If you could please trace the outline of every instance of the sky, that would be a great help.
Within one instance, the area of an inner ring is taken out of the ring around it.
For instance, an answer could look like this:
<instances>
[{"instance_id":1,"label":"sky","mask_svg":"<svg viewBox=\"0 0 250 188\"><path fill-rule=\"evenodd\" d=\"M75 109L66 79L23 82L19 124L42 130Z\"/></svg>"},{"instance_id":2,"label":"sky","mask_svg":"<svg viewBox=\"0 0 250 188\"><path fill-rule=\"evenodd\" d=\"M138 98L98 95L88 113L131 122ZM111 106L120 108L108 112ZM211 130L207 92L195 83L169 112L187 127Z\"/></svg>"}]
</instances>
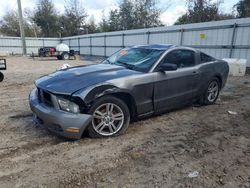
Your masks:
<instances>
[{"instance_id":1,"label":"sky","mask_svg":"<svg viewBox=\"0 0 250 188\"><path fill-rule=\"evenodd\" d=\"M97 23L101 21L103 15L103 11L106 15L109 11L118 7L119 0L79 0L80 3L82 7L84 7L89 16L88 20L89 19L94 19ZM186 10L186 5L185 0L158 0L159 4L157 5L162 8L163 12L160 17L161 21L166 25L172 25L181 15L185 14ZM6 1L4 0L0 0L0 18L2 18L5 13L12 10L17 10L17 0L10 0ZM225 12L226 13L231 13L233 5L234 5L240 0L222 0L221 11ZM23 9L28 8L32 10L34 10L36 6L36 4L38 0L21 0L22 6ZM59 12L63 13L65 2L66 0L52 0L54 3L56 8ZM219 0L211 0L215 2Z\"/></svg>"}]
</instances>

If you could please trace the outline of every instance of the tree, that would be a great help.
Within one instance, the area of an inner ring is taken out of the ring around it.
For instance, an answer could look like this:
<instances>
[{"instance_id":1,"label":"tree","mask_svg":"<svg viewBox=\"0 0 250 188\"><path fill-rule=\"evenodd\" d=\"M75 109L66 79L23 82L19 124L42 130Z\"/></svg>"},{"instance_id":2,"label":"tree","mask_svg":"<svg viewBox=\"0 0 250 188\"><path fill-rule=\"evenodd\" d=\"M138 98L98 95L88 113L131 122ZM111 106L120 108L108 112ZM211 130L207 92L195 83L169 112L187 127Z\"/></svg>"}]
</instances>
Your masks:
<instances>
[{"instance_id":1,"label":"tree","mask_svg":"<svg viewBox=\"0 0 250 188\"><path fill-rule=\"evenodd\" d=\"M182 16L176 21L175 25L181 24L194 23L204 22L211 21L227 19L229 19L233 18L233 15L220 13L219 11L219 7L220 3L214 3L210 0L188 0L188 9L187 13Z\"/></svg>"},{"instance_id":2,"label":"tree","mask_svg":"<svg viewBox=\"0 0 250 188\"><path fill-rule=\"evenodd\" d=\"M160 15L162 11L161 9L157 8L157 1L155 0L143 0L139 1L135 0L122 0L120 4L118 9L113 10L109 11L108 24L107 24L104 19L102 24L106 24L108 25L105 25L108 31L127 30L131 29L146 28L150 27L161 26L162 24L160 20Z\"/></svg>"},{"instance_id":3,"label":"tree","mask_svg":"<svg viewBox=\"0 0 250 188\"><path fill-rule=\"evenodd\" d=\"M176 22L175 21L174 25L179 25L184 24L191 23L189 19L189 14L187 13L178 18Z\"/></svg>"},{"instance_id":4,"label":"tree","mask_svg":"<svg viewBox=\"0 0 250 188\"><path fill-rule=\"evenodd\" d=\"M99 31L99 30L96 24L95 23L94 17L92 16L91 16L88 23L84 26L86 28L84 29L88 31L86 32L90 34L93 33L98 33Z\"/></svg>"},{"instance_id":5,"label":"tree","mask_svg":"<svg viewBox=\"0 0 250 188\"><path fill-rule=\"evenodd\" d=\"M241 0L234 6L236 9L237 13L237 17L242 18L246 17L250 17L250 0Z\"/></svg>"},{"instance_id":6,"label":"tree","mask_svg":"<svg viewBox=\"0 0 250 188\"><path fill-rule=\"evenodd\" d=\"M0 26L1 33L9 36L17 36L19 37L20 35L20 31L18 18L18 14L15 12L8 12L10 13L6 13L6 14L3 18L3 19L0 24L1 24L1 28Z\"/></svg>"},{"instance_id":7,"label":"tree","mask_svg":"<svg viewBox=\"0 0 250 188\"><path fill-rule=\"evenodd\" d=\"M121 24L121 18L119 12L119 10L117 9L113 10L112 9L109 13L109 31L117 31L122 29Z\"/></svg>"},{"instance_id":8,"label":"tree","mask_svg":"<svg viewBox=\"0 0 250 188\"><path fill-rule=\"evenodd\" d=\"M37 25L34 21L33 18L33 12L28 8L27 7L24 11L24 23L27 22L29 26L29 30L25 30L25 34L26 36L35 37L41 37L42 31L41 33L41 28L38 26ZM24 25L25 27L25 24Z\"/></svg>"},{"instance_id":9,"label":"tree","mask_svg":"<svg viewBox=\"0 0 250 188\"><path fill-rule=\"evenodd\" d=\"M100 23L99 24L99 28L100 32L109 32L110 30L110 24L106 17L105 16L103 11L102 13L102 19Z\"/></svg>"},{"instance_id":10,"label":"tree","mask_svg":"<svg viewBox=\"0 0 250 188\"><path fill-rule=\"evenodd\" d=\"M122 30L134 29L136 24L135 17L135 5L133 1L131 0L123 0L119 7L120 24Z\"/></svg>"},{"instance_id":11,"label":"tree","mask_svg":"<svg viewBox=\"0 0 250 188\"><path fill-rule=\"evenodd\" d=\"M162 11L161 9L157 8L157 2L154 0L143 0L139 1L136 1L135 8L135 17L137 18L136 21L136 26L139 28L144 28L161 26L162 24L162 23L159 18Z\"/></svg>"},{"instance_id":12,"label":"tree","mask_svg":"<svg viewBox=\"0 0 250 188\"><path fill-rule=\"evenodd\" d=\"M20 37L20 36L19 17L17 12L16 11L12 11L5 14L3 18L0 22L0 32L5 35L10 36ZM39 32L39 28L35 25L34 24L29 22L27 16L27 14L24 14L24 20L23 18L24 24L24 29L26 37L36 37Z\"/></svg>"},{"instance_id":13,"label":"tree","mask_svg":"<svg viewBox=\"0 0 250 188\"><path fill-rule=\"evenodd\" d=\"M61 16L60 23L62 36L70 36L82 34L85 32L86 28L84 28L86 24L85 21L87 15L84 8L81 5L79 1L80 0L68 0L67 3L67 5L65 7L65 15Z\"/></svg>"},{"instance_id":14,"label":"tree","mask_svg":"<svg viewBox=\"0 0 250 188\"><path fill-rule=\"evenodd\" d=\"M37 3L37 8L35 11L33 18L32 18L33 20L41 29L42 34L41 35L45 37L58 37L60 33L59 18L58 13L55 8L51 0L39 0L38 5Z\"/></svg>"}]
</instances>

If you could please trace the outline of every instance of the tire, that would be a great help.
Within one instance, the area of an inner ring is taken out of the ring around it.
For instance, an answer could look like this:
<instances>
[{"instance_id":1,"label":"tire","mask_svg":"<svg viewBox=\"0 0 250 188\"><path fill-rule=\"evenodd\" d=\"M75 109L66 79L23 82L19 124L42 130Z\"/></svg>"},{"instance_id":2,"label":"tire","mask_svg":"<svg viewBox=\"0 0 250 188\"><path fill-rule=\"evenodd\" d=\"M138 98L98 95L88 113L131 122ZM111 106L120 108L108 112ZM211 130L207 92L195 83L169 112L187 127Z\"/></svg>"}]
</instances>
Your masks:
<instances>
[{"instance_id":1,"label":"tire","mask_svg":"<svg viewBox=\"0 0 250 188\"><path fill-rule=\"evenodd\" d=\"M61 56L63 60L69 60L70 56L70 54L66 52L63 52Z\"/></svg>"},{"instance_id":2,"label":"tire","mask_svg":"<svg viewBox=\"0 0 250 188\"><path fill-rule=\"evenodd\" d=\"M60 60L62 60L62 56L61 55L57 55L57 59Z\"/></svg>"},{"instance_id":3,"label":"tire","mask_svg":"<svg viewBox=\"0 0 250 188\"><path fill-rule=\"evenodd\" d=\"M128 127L129 126L130 118L130 114L129 110L127 106L123 101L118 98L111 96L105 96L96 100L92 106L89 111L89 113L93 115L93 118L90 124L87 129L89 136L93 138L99 138L112 137L120 135L124 133ZM105 110L109 108L109 111Z\"/></svg>"},{"instance_id":4,"label":"tire","mask_svg":"<svg viewBox=\"0 0 250 188\"><path fill-rule=\"evenodd\" d=\"M220 83L218 79L218 78L214 77L216 78L211 79L206 88L206 90L202 96L201 97L199 103L202 105L210 105L215 103L219 95L220 91L221 84Z\"/></svg>"},{"instance_id":5,"label":"tire","mask_svg":"<svg viewBox=\"0 0 250 188\"><path fill-rule=\"evenodd\" d=\"M4 79L4 75L1 71L0 73L0 81L1 83Z\"/></svg>"}]
</instances>

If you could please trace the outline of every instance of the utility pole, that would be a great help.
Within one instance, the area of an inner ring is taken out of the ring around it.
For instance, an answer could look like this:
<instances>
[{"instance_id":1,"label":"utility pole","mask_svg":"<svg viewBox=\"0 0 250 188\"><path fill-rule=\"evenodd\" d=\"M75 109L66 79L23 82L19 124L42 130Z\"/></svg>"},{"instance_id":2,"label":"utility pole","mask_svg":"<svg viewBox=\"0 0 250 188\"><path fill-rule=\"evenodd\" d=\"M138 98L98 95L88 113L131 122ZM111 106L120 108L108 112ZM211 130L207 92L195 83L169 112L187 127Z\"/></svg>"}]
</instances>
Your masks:
<instances>
[{"instance_id":1,"label":"utility pole","mask_svg":"<svg viewBox=\"0 0 250 188\"><path fill-rule=\"evenodd\" d=\"M76 19L80 18L79 17L78 12L78 0L74 0L74 6L76 14ZM78 36L80 34L79 29L78 27L77 30Z\"/></svg>"},{"instance_id":2,"label":"utility pole","mask_svg":"<svg viewBox=\"0 0 250 188\"><path fill-rule=\"evenodd\" d=\"M21 37L22 43L23 55L26 55L27 54L26 47L25 34L24 32L23 19L22 13L21 0L17 0L18 7L19 19L19 24Z\"/></svg>"}]
</instances>

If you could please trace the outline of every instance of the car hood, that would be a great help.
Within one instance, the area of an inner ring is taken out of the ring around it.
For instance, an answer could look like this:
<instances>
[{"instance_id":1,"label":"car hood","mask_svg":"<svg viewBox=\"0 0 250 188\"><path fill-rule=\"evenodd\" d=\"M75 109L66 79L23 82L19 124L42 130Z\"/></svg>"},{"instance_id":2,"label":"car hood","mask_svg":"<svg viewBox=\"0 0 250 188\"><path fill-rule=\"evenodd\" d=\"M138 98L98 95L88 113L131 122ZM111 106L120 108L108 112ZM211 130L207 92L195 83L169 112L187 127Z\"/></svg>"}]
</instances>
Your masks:
<instances>
[{"instance_id":1,"label":"car hood","mask_svg":"<svg viewBox=\"0 0 250 188\"><path fill-rule=\"evenodd\" d=\"M48 91L52 93L57 94L70 95L77 91L99 83L106 82L106 81L122 77L124 77L136 74L141 74L140 72L128 69L124 67L115 65L105 64L97 64L93 65L90 65L77 67L73 67L68 69L60 70L48 75L42 77L35 82L36 86L40 88Z\"/></svg>"}]
</instances>

